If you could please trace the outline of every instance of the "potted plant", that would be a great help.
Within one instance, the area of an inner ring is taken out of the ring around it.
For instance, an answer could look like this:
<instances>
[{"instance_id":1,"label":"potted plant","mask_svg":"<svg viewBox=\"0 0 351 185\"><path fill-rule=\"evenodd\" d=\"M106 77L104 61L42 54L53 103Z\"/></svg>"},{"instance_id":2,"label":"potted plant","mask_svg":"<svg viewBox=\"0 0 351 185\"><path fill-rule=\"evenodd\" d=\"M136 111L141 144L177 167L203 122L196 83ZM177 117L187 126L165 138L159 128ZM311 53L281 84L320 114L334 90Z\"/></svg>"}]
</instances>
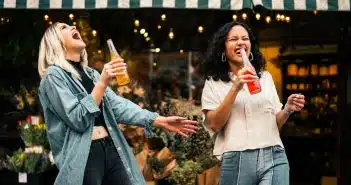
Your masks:
<instances>
[{"instance_id":1,"label":"potted plant","mask_svg":"<svg viewBox=\"0 0 351 185\"><path fill-rule=\"evenodd\" d=\"M18 121L18 126L20 131L20 135L25 144L25 148L24 150L21 148L14 152L11 156L7 156L6 167L11 171L18 173L18 178L17 182L20 183L38 185L45 184L45 176L43 173L53 168L53 160L50 154L51 154L47 138L46 131L46 125L40 121L40 117L36 116L29 116L24 120Z\"/></svg>"},{"instance_id":2,"label":"potted plant","mask_svg":"<svg viewBox=\"0 0 351 185\"><path fill-rule=\"evenodd\" d=\"M45 183L45 179L42 174L53 166L49 158L48 152L38 145L34 147L26 148L26 150L19 149L14 152L12 156L7 156L7 168L12 171L18 173L18 183L22 184L20 183L31 185L40 185Z\"/></svg>"}]
</instances>

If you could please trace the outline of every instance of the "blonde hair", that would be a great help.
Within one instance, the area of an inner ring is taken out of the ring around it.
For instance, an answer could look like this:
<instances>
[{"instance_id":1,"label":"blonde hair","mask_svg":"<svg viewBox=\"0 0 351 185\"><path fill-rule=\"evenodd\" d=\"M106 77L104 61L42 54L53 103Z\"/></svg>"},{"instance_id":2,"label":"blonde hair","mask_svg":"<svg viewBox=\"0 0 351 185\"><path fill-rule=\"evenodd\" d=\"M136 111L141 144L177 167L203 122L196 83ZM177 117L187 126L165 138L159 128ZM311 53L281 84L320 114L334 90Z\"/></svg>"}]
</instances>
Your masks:
<instances>
[{"instance_id":1,"label":"blonde hair","mask_svg":"<svg viewBox=\"0 0 351 185\"><path fill-rule=\"evenodd\" d=\"M71 64L66 60L65 55L65 48L63 44L64 40L61 30L62 23L55 23L48 28L45 32L40 44L38 64L38 71L41 78L45 76L48 68L53 65L57 65L66 71L71 73L73 78L77 79L81 79L79 74ZM87 53L85 49L83 49L80 55L80 62L83 67L88 65Z\"/></svg>"}]
</instances>

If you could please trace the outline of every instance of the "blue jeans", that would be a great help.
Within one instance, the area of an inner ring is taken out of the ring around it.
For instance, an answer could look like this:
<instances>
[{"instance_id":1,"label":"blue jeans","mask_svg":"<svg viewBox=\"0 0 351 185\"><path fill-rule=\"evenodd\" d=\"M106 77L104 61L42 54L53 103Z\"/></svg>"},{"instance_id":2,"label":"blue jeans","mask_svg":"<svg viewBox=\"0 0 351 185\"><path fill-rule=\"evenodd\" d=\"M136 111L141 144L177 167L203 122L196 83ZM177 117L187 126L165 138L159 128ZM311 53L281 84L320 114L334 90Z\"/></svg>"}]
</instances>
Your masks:
<instances>
[{"instance_id":1,"label":"blue jeans","mask_svg":"<svg viewBox=\"0 0 351 185\"><path fill-rule=\"evenodd\" d=\"M249 150L234 152L227 152L222 155L221 175L220 180L220 185L289 185L289 165L287 157L284 149L280 146L274 146L272 147L263 148L259 149Z\"/></svg>"}]
</instances>

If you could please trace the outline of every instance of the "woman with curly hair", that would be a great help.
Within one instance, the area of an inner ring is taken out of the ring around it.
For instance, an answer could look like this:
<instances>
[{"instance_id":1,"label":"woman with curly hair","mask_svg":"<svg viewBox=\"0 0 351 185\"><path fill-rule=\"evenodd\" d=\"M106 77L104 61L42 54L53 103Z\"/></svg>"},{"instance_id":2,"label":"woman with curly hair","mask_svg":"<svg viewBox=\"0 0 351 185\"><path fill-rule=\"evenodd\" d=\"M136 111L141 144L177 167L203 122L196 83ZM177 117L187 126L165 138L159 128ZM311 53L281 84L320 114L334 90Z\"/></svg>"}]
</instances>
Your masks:
<instances>
[{"instance_id":1,"label":"woman with curly hair","mask_svg":"<svg viewBox=\"0 0 351 185\"><path fill-rule=\"evenodd\" d=\"M202 109L205 116L205 120L204 124L208 131L215 136L215 144L213 154L222 160L221 170L220 185L289 185L289 163L279 134L279 130L294 111L300 111L304 106L305 101L303 95L299 94L293 94L289 96L287 102L283 108L278 96L271 74L265 70L265 61L260 51L256 40L251 30L246 24L238 22L230 22L221 27L214 35L208 50L207 55L202 65L202 74L206 79L202 95ZM251 95L246 83L255 81L258 80L261 87L261 92ZM243 60L241 52L244 49L252 64L253 68L245 66Z\"/></svg>"}]
</instances>

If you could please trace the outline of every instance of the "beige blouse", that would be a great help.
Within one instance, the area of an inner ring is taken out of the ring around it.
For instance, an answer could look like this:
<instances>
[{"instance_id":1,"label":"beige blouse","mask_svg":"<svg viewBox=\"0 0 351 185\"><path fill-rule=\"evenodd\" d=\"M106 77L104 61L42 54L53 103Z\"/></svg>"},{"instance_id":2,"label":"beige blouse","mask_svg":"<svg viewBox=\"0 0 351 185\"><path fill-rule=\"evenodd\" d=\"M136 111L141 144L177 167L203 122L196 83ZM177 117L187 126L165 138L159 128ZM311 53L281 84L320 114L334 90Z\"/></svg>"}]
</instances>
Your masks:
<instances>
[{"instance_id":1,"label":"beige blouse","mask_svg":"<svg viewBox=\"0 0 351 185\"><path fill-rule=\"evenodd\" d=\"M280 111L282 107L271 75L269 72L265 71L260 79L260 83L262 91L260 93L253 95L250 94L246 85L243 88L238 94L234 103L227 123L223 129L217 133L216 133L208 127L207 120L204 115L204 126L209 131L210 135L215 137L215 144L213 154L220 159L223 153L231 151L243 151L249 149L254 149L277 145L283 146L280 138L279 131L276 121L276 113ZM215 81L211 78L210 80L206 80L202 95L202 110L215 110L222 102L232 86L232 82Z\"/></svg>"}]
</instances>

